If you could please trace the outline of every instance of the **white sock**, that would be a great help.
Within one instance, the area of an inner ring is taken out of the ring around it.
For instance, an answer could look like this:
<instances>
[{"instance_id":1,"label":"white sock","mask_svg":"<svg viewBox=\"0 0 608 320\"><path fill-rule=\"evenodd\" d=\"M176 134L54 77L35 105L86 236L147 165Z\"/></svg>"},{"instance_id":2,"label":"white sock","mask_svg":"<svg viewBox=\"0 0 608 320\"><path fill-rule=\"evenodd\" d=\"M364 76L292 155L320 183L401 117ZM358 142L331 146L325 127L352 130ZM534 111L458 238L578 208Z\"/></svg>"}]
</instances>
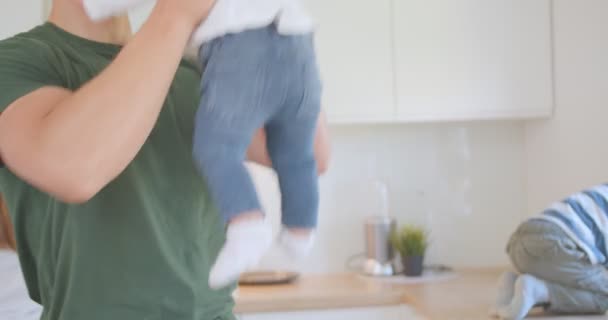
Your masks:
<instances>
[{"instance_id":1,"label":"white sock","mask_svg":"<svg viewBox=\"0 0 608 320\"><path fill-rule=\"evenodd\" d=\"M211 270L209 278L209 284L212 289L219 289L228 286L238 279L243 272L255 266L270 247L272 242L272 229L264 219L235 222L231 223L228 227L226 241L217 258Z\"/></svg>"},{"instance_id":2,"label":"white sock","mask_svg":"<svg viewBox=\"0 0 608 320\"><path fill-rule=\"evenodd\" d=\"M503 273L500 278L498 282L497 289L497 293L495 303L493 307L489 313L493 316L499 316L498 310L509 305L513 297L514 293L514 289L515 283L518 277L516 273L509 271Z\"/></svg>"},{"instance_id":3,"label":"white sock","mask_svg":"<svg viewBox=\"0 0 608 320\"><path fill-rule=\"evenodd\" d=\"M83 5L86 13L93 21L97 21L109 18L115 15L124 14L130 9L135 7L138 5L150 0L83 0Z\"/></svg>"},{"instance_id":4,"label":"white sock","mask_svg":"<svg viewBox=\"0 0 608 320\"><path fill-rule=\"evenodd\" d=\"M535 307L537 304L548 303L549 301L549 294L547 286L545 282L530 275L525 274L518 277L515 283L513 299L509 305L499 309L499 314L501 318L506 319L518 320L523 319L527 316L531 309Z\"/></svg>"},{"instance_id":5,"label":"white sock","mask_svg":"<svg viewBox=\"0 0 608 320\"><path fill-rule=\"evenodd\" d=\"M281 232L279 236L279 243L283 249L287 254L293 258L298 259L302 259L308 256L314 245L315 237L314 231L312 231L307 235L295 234L288 229L284 227Z\"/></svg>"}]
</instances>

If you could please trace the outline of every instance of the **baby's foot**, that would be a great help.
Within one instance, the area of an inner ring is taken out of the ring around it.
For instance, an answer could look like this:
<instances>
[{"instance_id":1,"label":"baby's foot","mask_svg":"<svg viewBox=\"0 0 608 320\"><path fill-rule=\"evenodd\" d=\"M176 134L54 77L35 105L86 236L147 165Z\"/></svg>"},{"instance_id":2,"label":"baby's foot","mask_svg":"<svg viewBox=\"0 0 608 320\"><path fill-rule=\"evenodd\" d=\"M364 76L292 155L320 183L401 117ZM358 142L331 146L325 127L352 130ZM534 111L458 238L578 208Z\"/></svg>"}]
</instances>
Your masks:
<instances>
[{"instance_id":1,"label":"baby's foot","mask_svg":"<svg viewBox=\"0 0 608 320\"><path fill-rule=\"evenodd\" d=\"M506 319L518 320L523 319L527 316L531 309L537 305L549 302L549 295L547 286L545 282L530 275L521 275L516 280L514 288L514 295L510 304L499 309L499 314L501 318Z\"/></svg>"},{"instance_id":2,"label":"baby's foot","mask_svg":"<svg viewBox=\"0 0 608 320\"><path fill-rule=\"evenodd\" d=\"M313 229L306 229L288 228L284 227L279 236L279 242L282 247L287 254L294 258L299 259L304 258L309 255L313 247L315 238L315 234Z\"/></svg>"},{"instance_id":3,"label":"baby's foot","mask_svg":"<svg viewBox=\"0 0 608 320\"><path fill-rule=\"evenodd\" d=\"M241 220L231 222L228 227L226 241L218 256L216 261L211 270L209 278L209 284L212 289L219 289L225 287L236 281L240 276L246 270L255 266L270 247L272 242L272 232L271 228L265 221L261 215L260 218Z\"/></svg>"},{"instance_id":4,"label":"baby's foot","mask_svg":"<svg viewBox=\"0 0 608 320\"><path fill-rule=\"evenodd\" d=\"M499 309L509 305L513 297L514 293L514 287L518 276L513 272L509 271L503 273L500 278L497 287L497 294L494 306L489 313L493 316L499 316L498 311Z\"/></svg>"}]
</instances>

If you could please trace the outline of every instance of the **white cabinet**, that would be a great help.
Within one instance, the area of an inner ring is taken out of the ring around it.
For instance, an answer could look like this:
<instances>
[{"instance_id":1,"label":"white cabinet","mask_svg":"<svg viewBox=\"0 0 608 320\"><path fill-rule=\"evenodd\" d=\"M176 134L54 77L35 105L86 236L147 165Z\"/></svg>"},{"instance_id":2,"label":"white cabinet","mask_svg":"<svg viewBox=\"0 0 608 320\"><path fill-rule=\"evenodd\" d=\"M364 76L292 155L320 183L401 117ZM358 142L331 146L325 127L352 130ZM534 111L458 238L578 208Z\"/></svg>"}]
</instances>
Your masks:
<instances>
[{"instance_id":1,"label":"white cabinet","mask_svg":"<svg viewBox=\"0 0 608 320\"><path fill-rule=\"evenodd\" d=\"M316 46L324 84L323 105L332 123L409 122L542 117L551 115L553 106L551 23L551 0L304 0L305 4L317 22ZM149 5L132 12L132 18L137 28L150 10Z\"/></svg>"},{"instance_id":2,"label":"white cabinet","mask_svg":"<svg viewBox=\"0 0 608 320\"><path fill-rule=\"evenodd\" d=\"M549 0L394 0L395 48L395 63L398 119L408 121L458 120L537 117L550 115L552 111L551 5Z\"/></svg>"},{"instance_id":3,"label":"white cabinet","mask_svg":"<svg viewBox=\"0 0 608 320\"><path fill-rule=\"evenodd\" d=\"M317 51L324 84L323 105L331 122L368 122L393 120L395 113L394 76L392 59L391 0L307 0L304 1L318 25L316 40Z\"/></svg>"},{"instance_id":4,"label":"white cabinet","mask_svg":"<svg viewBox=\"0 0 608 320\"><path fill-rule=\"evenodd\" d=\"M372 319L391 320L424 320L410 308L406 306L394 306L392 307L360 308L354 309L325 310L321 311L308 311L296 312L274 313L247 314L237 317L241 320L326 320L368 320Z\"/></svg>"},{"instance_id":5,"label":"white cabinet","mask_svg":"<svg viewBox=\"0 0 608 320\"><path fill-rule=\"evenodd\" d=\"M325 84L324 105L333 123L354 122L406 122L540 117L551 115L553 104L551 28L551 0L381 0L372 2L361 0L309 0L311 10L319 25L317 36L318 53Z\"/></svg>"}]
</instances>

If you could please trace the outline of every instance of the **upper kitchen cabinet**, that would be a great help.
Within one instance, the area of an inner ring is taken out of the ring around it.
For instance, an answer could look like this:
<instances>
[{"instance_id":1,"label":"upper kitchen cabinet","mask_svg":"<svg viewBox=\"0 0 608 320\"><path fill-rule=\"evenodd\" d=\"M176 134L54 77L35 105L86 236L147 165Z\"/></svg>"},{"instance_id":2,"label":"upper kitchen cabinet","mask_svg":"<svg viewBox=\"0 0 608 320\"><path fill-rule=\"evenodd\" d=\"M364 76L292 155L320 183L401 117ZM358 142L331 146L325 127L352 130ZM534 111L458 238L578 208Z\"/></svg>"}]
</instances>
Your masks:
<instances>
[{"instance_id":1,"label":"upper kitchen cabinet","mask_svg":"<svg viewBox=\"0 0 608 320\"><path fill-rule=\"evenodd\" d=\"M323 105L332 123L357 123L439 121L549 117L553 109L552 79L551 0L303 0L317 23L316 47L324 85ZM151 6L145 6L130 13L136 29L149 13Z\"/></svg>"},{"instance_id":2,"label":"upper kitchen cabinet","mask_svg":"<svg viewBox=\"0 0 608 320\"><path fill-rule=\"evenodd\" d=\"M393 120L396 113L395 106L392 40L391 11L391 0L305 0L304 2L317 22L316 46L324 85L323 105L331 122L372 122Z\"/></svg>"},{"instance_id":3,"label":"upper kitchen cabinet","mask_svg":"<svg viewBox=\"0 0 608 320\"><path fill-rule=\"evenodd\" d=\"M396 93L397 97L397 117L399 121L434 121L541 117L552 115L552 91L551 5L549 0L395 0L393 4ZM362 71L361 76L350 80L349 85L354 89L352 81L373 82ZM357 59L369 60L372 52L356 55ZM366 46L373 33L361 38L361 45ZM325 52L324 56L332 56L326 63L334 63L339 59ZM341 91L333 94L347 94L345 86ZM329 46L330 40L323 39L322 44ZM381 22L379 17L369 23L374 24ZM350 41L346 43L349 51L353 46ZM384 55L377 55L375 60L384 59ZM367 2L367 7L374 7L375 3ZM343 64L356 62L348 58ZM374 46L386 45L377 41ZM362 6L356 10L367 12ZM373 31L378 35L380 31L377 27ZM383 49L374 48L374 54ZM349 11L345 9L344 14L349 16ZM366 87L362 84L355 90ZM380 34L383 43L385 35Z\"/></svg>"}]
</instances>

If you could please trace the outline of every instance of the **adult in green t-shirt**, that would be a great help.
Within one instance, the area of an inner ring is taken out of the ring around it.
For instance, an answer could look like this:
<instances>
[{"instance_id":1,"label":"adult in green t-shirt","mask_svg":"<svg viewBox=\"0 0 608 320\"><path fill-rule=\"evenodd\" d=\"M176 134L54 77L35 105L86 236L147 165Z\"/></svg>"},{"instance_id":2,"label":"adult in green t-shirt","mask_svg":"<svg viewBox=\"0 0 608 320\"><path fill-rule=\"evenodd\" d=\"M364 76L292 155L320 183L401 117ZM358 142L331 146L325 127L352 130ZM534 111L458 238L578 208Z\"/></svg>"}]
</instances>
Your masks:
<instances>
[{"instance_id":1,"label":"adult in green t-shirt","mask_svg":"<svg viewBox=\"0 0 608 320\"><path fill-rule=\"evenodd\" d=\"M203 179L197 174L191 156L193 121L199 99L199 70L181 58L193 30L204 18L213 4L211 0L159 0L149 19L137 34L123 42L128 26L124 17L93 24L84 13L80 0L54 0L50 22L0 42L0 156L7 168L0 168L0 191L5 196L14 226L20 260L31 298L43 306L42 319L57 320L202 320L233 319L231 288L214 292L207 286L209 269L224 241L223 223L210 202ZM317 157L320 169L328 162L325 126L323 121L318 130ZM261 132L252 143L250 159L269 165Z\"/></svg>"}]
</instances>

